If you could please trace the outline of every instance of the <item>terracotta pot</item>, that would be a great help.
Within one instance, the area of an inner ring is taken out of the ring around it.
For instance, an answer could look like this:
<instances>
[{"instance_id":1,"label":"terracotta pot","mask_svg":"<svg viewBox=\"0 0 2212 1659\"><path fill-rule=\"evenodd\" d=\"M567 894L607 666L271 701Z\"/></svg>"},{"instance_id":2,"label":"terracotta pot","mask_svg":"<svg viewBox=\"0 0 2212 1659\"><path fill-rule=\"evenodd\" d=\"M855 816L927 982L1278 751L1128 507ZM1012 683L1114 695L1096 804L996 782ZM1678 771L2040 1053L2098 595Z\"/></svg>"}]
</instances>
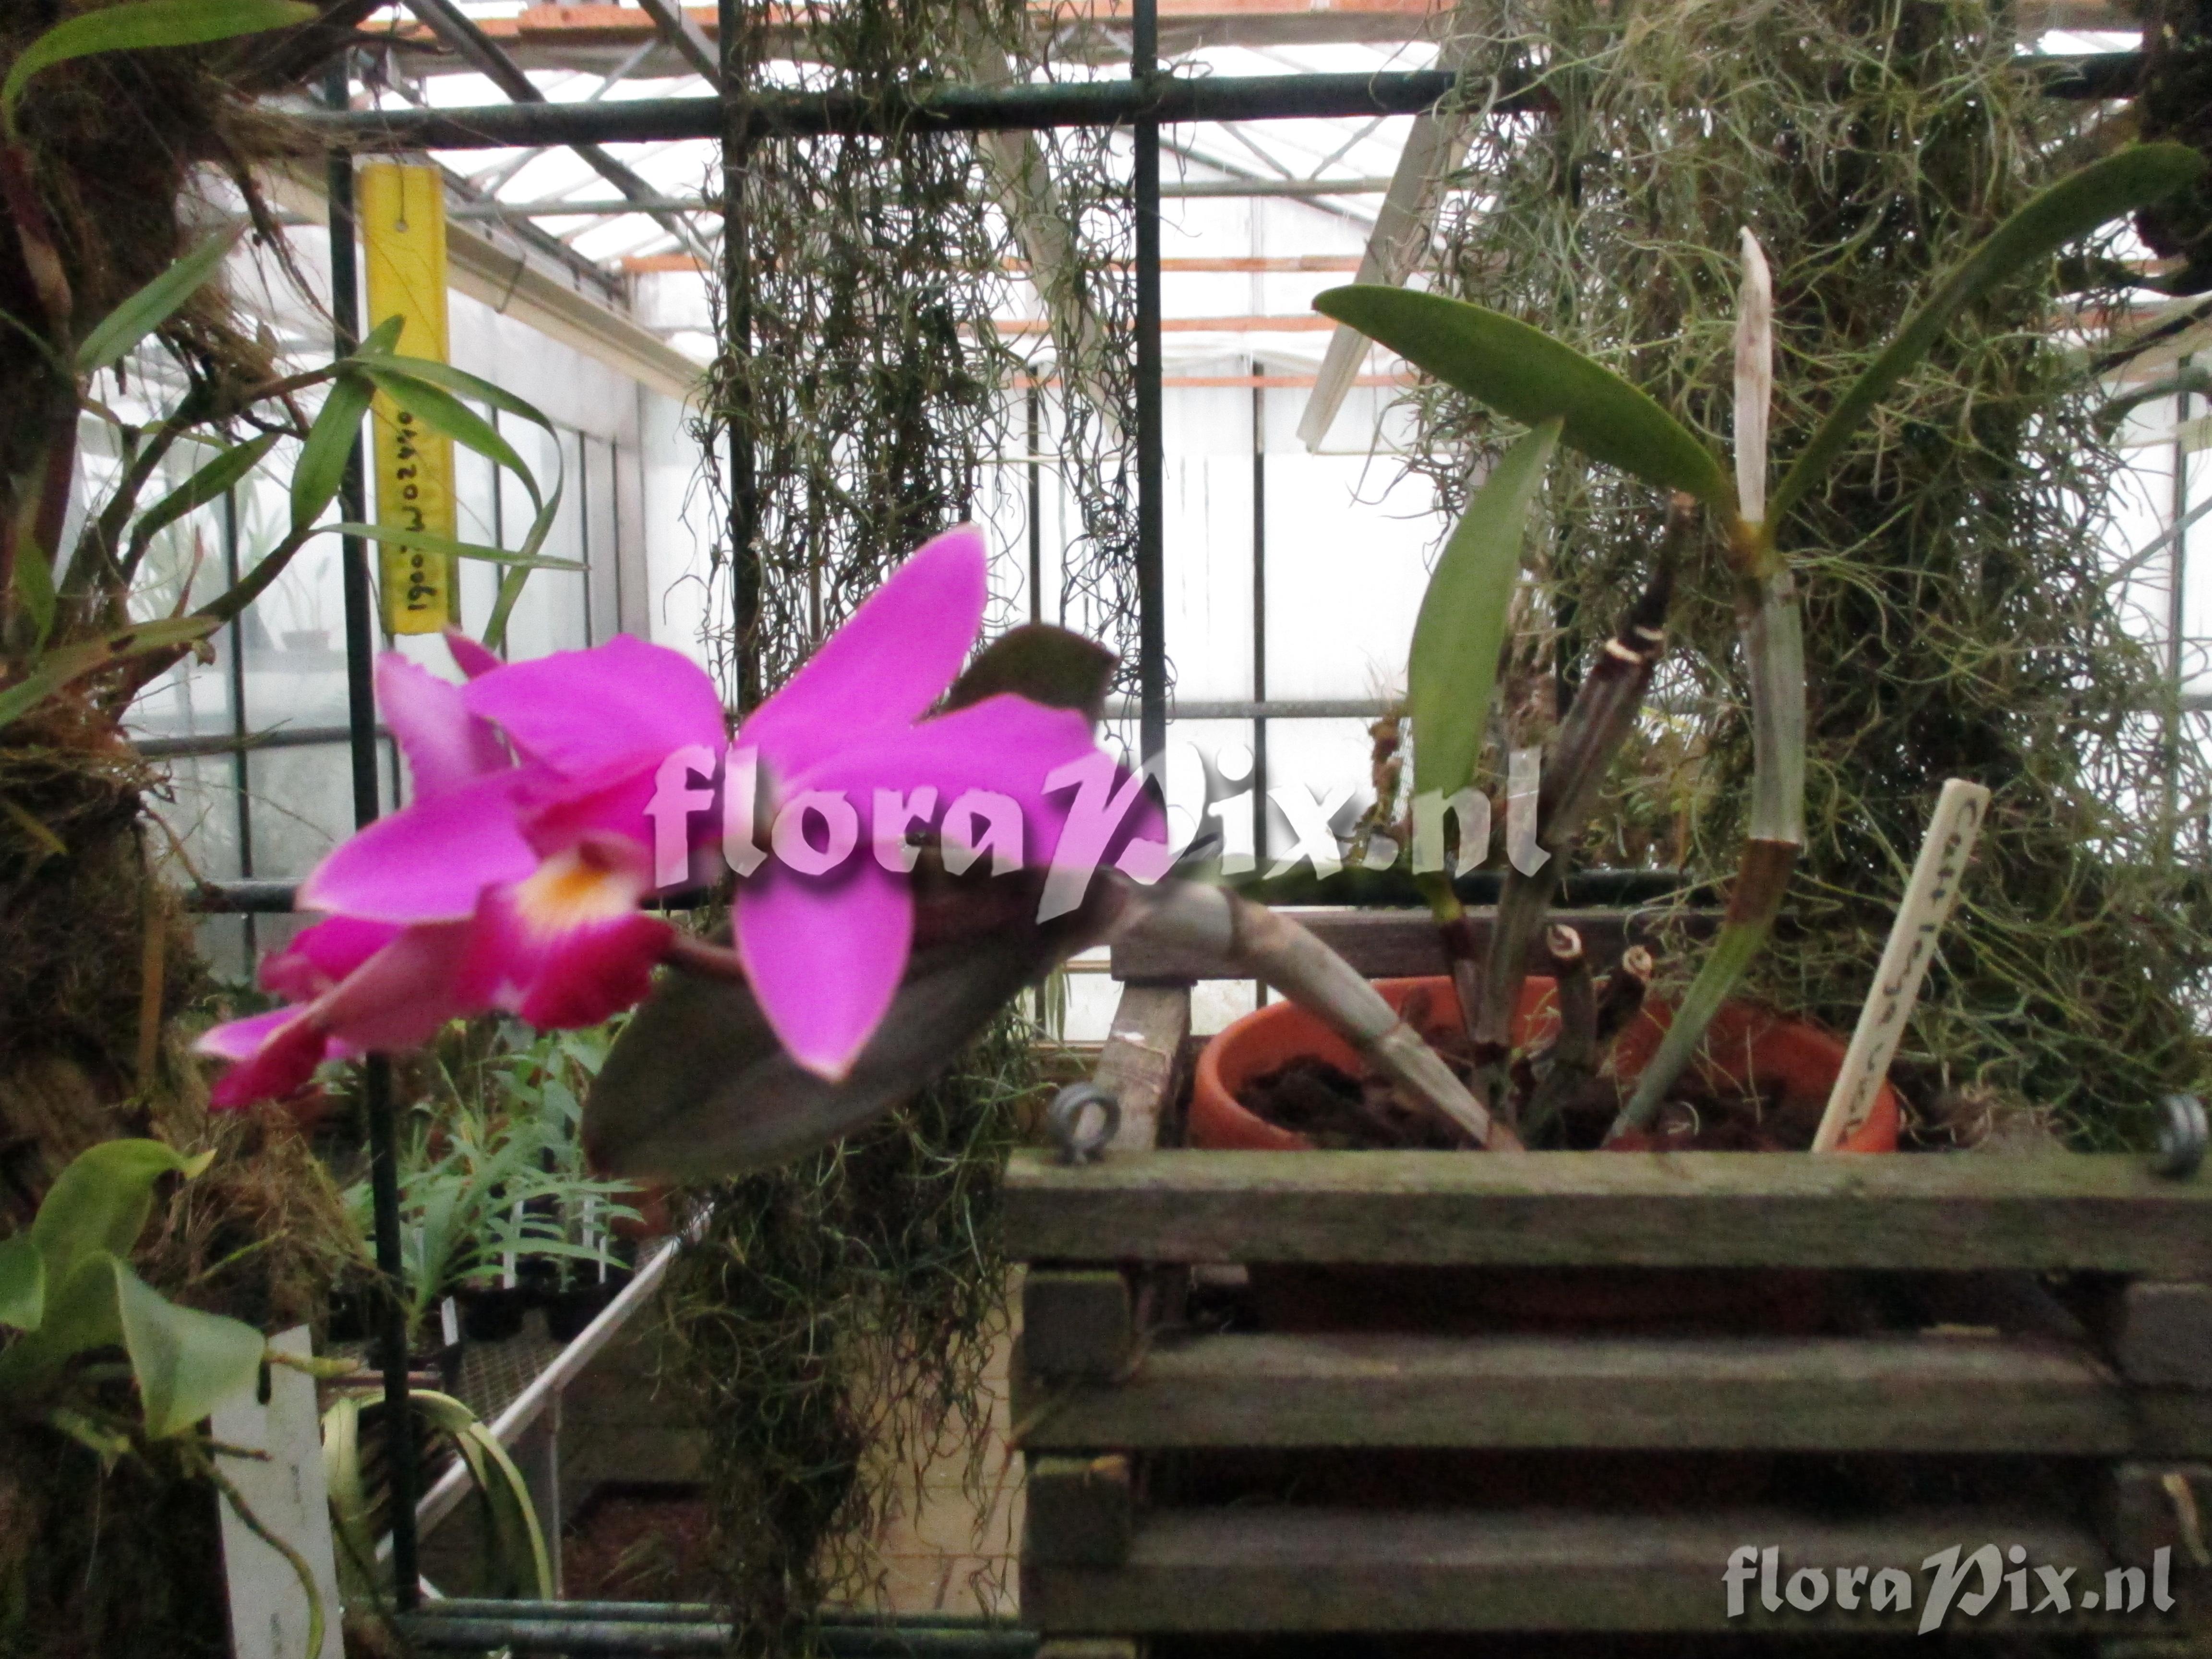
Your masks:
<instances>
[{"instance_id":1,"label":"terracotta pot","mask_svg":"<svg viewBox=\"0 0 2212 1659\"><path fill-rule=\"evenodd\" d=\"M1850 1307L1826 1274L1767 1270L1693 1269L1376 1267L1259 1262L1249 1268L1256 1310L1264 1328L1281 1331L1566 1332L1597 1328L1622 1334L1812 1334L1847 1323ZM1297 1005L1279 1001L1238 1019L1206 1043L1197 1065L1188 1127L1191 1146L1212 1150L1310 1150L1312 1143L1248 1111L1235 1098L1238 1088L1298 1056L1318 1057L1357 1076L1362 1066L1352 1049ZM1745 1004L1728 1003L1713 1022L1706 1043L1711 1070L1741 1084L1780 1085L1782 1110L1818 1115L1844 1056L1844 1044L1822 1030ZM1451 980L1440 976L1375 981L1394 1008L1425 1000L1428 1012L1413 1021L1426 1033L1456 1029L1462 1017ZM1672 1013L1665 1006L1650 1005L1613 1047L1614 1073L1632 1079L1655 1053ZM1558 1023L1551 979L1530 977L1512 1027L1516 1046L1547 1040ZM1894 1152L1898 1137L1899 1101L1885 1084L1867 1123L1846 1144L1850 1152Z\"/></svg>"},{"instance_id":2,"label":"terracotta pot","mask_svg":"<svg viewBox=\"0 0 2212 1659\"><path fill-rule=\"evenodd\" d=\"M1304 1136L1270 1123L1239 1105L1236 1093L1254 1079L1300 1056L1318 1058L1358 1076L1362 1064L1351 1047L1297 1004L1279 1000L1240 1018L1207 1042L1198 1061L1188 1119L1190 1145L1213 1150L1307 1150L1312 1144ZM1729 1002L1714 1018L1705 1044L1712 1073L1741 1085L1780 1088L1782 1109L1814 1114L1824 1105L1845 1053L1844 1042L1815 1026L1741 1002ZM1377 981L1375 987L1395 1009L1422 998L1429 1004L1425 1031L1454 1029L1461 1019L1455 989L1448 975ZM1611 1069L1624 1080L1634 1079L1656 1052L1673 1012L1665 1004L1650 1003L1613 1044ZM1558 1024L1551 979L1532 976L1525 981L1512 1028L1516 1047L1547 1039ZM1885 1082L1866 1123L1844 1143L1844 1151L1873 1152L1895 1151L1900 1112L1895 1091Z\"/></svg>"}]
</instances>

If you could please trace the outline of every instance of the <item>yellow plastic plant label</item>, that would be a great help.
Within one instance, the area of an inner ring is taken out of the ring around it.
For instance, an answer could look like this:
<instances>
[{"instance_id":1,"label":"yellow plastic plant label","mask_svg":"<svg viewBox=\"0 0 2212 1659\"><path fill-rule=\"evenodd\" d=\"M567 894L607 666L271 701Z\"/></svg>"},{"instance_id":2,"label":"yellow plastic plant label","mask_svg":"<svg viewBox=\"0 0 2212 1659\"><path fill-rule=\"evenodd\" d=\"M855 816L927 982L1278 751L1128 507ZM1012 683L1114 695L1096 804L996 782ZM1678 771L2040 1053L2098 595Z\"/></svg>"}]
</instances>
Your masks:
<instances>
[{"instance_id":1,"label":"yellow plastic plant label","mask_svg":"<svg viewBox=\"0 0 2212 1659\"><path fill-rule=\"evenodd\" d=\"M448 360L447 234L442 182L435 166L408 161L378 161L363 166L357 175L356 203L362 238L369 328L380 326L396 316L404 320L395 352L442 362ZM453 538L457 533L453 441L423 425L402 403L380 389L372 404L377 524ZM394 634L428 634L459 624L458 560L446 553L386 542L380 547L382 612L386 630Z\"/></svg>"}]
</instances>

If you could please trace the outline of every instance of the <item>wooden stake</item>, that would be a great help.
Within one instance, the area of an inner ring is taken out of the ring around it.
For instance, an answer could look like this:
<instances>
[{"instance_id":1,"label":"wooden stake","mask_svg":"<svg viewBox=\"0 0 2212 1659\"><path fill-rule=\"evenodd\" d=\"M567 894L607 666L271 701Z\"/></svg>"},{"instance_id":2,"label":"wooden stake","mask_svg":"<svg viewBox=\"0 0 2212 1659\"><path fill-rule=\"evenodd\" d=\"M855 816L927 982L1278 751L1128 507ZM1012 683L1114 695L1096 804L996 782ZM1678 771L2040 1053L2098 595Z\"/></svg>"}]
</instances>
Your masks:
<instances>
[{"instance_id":1,"label":"wooden stake","mask_svg":"<svg viewBox=\"0 0 2212 1659\"><path fill-rule=\"evenodd\" d=\"M1812 1145L1814 1152L1833 1151L1865 1121L1892 1062L1934 953L1936 939L1950 913L1990 799L1988 788L1953 778L1945 782L1850 1047Z\"/></svg>"},{"instance_id":2,"label":"wooden stake","mask_svg":"<svg viewBox=\"0 0 2212 1659\"><path fill-rule=\"evenodd\" d=\"M135 1060L136 1088L142 1095L149 1094L154 1087L160 1054L166 971L166 910L162 888L149 870L145 884L145 908L142 945L140 1002Z\"/></svg>"}]
</instances>

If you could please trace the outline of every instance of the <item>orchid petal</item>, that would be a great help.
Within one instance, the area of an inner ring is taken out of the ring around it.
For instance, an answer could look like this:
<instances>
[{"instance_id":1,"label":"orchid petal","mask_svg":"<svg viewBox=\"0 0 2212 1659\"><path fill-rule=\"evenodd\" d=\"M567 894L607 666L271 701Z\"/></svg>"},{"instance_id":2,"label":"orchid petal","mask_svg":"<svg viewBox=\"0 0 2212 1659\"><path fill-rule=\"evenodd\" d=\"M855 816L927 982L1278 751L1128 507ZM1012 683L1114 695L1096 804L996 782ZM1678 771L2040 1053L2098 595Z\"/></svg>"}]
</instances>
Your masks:
<instances>
[{"instance_id":1,"label":"orchid petal","mask_svg":"<svg viewBox=\"0 0 2212 1659\"><path fill-rule=\"evenodd\" d=\"M846 793L857 805L869 803L876 788L905 791L935 787L943 807L969 789L1006 795L1018 804L1023 818L1024 862L1045 864L1069 813L1066 800L1045 794L1044 780L1057 769L1095 751L1095 743L1087 717L1075 711L1048 708L1012 694L1004 694L895 732L872 733L851 743L782 790L787 795L806 788Z\"/></svg>"},{"instance_id":2,"label":"orchid petal","mask_svg":"<svg viewBox=\"0 0 2212 1659\"><path fill-rule=\"evenodd\" d=\"M309 1012L331 1036L366 1052L395 1052L417 1047L431 1040L450 1020L482 1011L483 1004L471 1002L461 989L460 978L473 929L466 921L409 927L309 1008Z\"/></svg>"},{"instance_id":3,"label":"orchid petal","mask_svg":"<svg viewBox=\"0 0 2212 1659\"><path fill-rule=\"evenodd\" d=\"M596 1024L642 1000L672 930L665 921L640 914L636 905L651 886L650 856L633 842L598 835L550 859L526 881L488 893L473 932L460 980L470 1000L507 1008L536 1026L564 1028Z\"/></svg>"},{"instance_id":4,"label":"orchid petal","mask_svg":"<svg viewBox=\"0 0 2212 1659\"><path fill-rule=\"evenodd\" d=\"M600 646L503 665L461 688L469 710L499 724L524 754L569 777L592 774L623 762L643 765L689 744L703 744L720 750L727 727L720 700L707 674L689 659L672 650L619 635Z\"/></svg>"},{"instance_id":5,"label":"orchid petal","mask_svg":"<svg viewBox=\"0 0 2212 1659\"><path fill-rule=\"evenodd\" d=\"M665 952L673 929L668 923L635 910L609 921L580 924L566 931L556 945L543 946L526 957L514 950L514 942L526 930L512 908L512 896L503 892L488 903L484 922L495 933L507 968L507 994L499 1002L538 1029L575 1029L599 1024L643 1000L650 990L652 972ZM516 967L527 965L527 976L514 975Z\"/></svg>"},{"instance_id":6,"label":"orchid petal","mask_svg":"<svg viewBox=\"0 0 2212 1659\"><path fill-rule=\"evenodd\" d=\"M216 1110L239 1110L262 1100L285 1097L305 1087L329 1051L329 1043L310 1011L279 1011L289 1016L268 1025L258 1045L225 1073L210 1091L210 1104Z\"/></svg>"},{"instance_id":7,"label":"orchid petal","mask_svg":"<svg viewBox=\"0 0 2212 1659\"><path fill-rule=\"evenodd\" d=\"M908 881L863 857L826 878L806 878L777 866L740 888L735 915L736 943L757 1000L772 1028L798 1065L830 1082L842 1081L889 1010L904 975L913 940L915 907Z\"/></svg>"},{"instance_id":8,"label":"orchid petal","mask_svg":"<svg viewBox=\"0 0 2212 1659\"><path fill-rule=\"evenodd\" d=\"M512 764L492 726L468 713L460 687L438 678L394 652L380 656L374 670L378 707L408 762L414 792L417 798L446 791L483 774L507 769Z\"/></svg>"},{"instance_id":9,"label":"orchid petal","mask_svg":"<svg viewBox=\"0 0 2212 1659\"><path fill-rule=\"evenodd\" d=\"M812 655L792 678L745 720L737 743L757 748L773 778L790 779L830 759L857 736L883 730L902 731L928 711L955 678L979 634L988 597L986 547L981 529L965 524L931 540L901 565Z\"/></svg>"},{"instance_id":10,"label":"orchid petal","mask_svg":"<svg viewBox=\"0 0 2212 1659\"><path fill-rule=\"evenodd\" d=\"M538 768L518 777L515 798L522 834L541 856L551 857L592 834L611 834L646 848L654 844L654 829L647 810L655 793L657 773L665 754L647 752L627 757L573 779ZM695 816L691 827L695 844L708 844L720 835L717 815L703 811Z\"/></svg>"},{"instance_id":11,"label":"orchid petal","mask_svg":"<svg viewBox=\"0 0 2212 1659\"><path fill-rule=\"evenodd\" d=\"M443 634L456 666L466 679L473 680L504 665L502 659L495 653L457 629L447 628Z\"/></svg>"},{"instance_id":12,"label":"orchid petal","mask_svg":"<svg viewBox=\"0 0 2212 1659\"><path fill-rule=\"evenodd\" d=\"M301 930L285 946L264 957L258 976L263 988L293 1002L310 1002L350 974L397 937L401 929L395 924L337 915Z\"/></svg>"},{"instance_id":13,"label":"orchid petal","mask_svg":"<svg viewBox=\"0 0 2212 1659\"><path fill-rule=\"evenodd\" d=\"M331 852L301 884L297 901L301 908L380 921L409 922L459 919L472 915L486 886L526 878L538 861L519 830L512 795L515 774L508 772L483 776L413 802L398 812L371 823Z\"/></svg>"},{"instance_id":14,"label":"orchid petal","mask_svg":"<svg viewBox=\"0 0 2212 1659\"><path fill-rule=\"evenodd\" d=\"M235 1061L247 1060L258 1051L276 1030L300 1015L296 1007L285 1006L220 1024L204 1033L192 1045L195 1052Z\"/></svg>"}]
</instances>

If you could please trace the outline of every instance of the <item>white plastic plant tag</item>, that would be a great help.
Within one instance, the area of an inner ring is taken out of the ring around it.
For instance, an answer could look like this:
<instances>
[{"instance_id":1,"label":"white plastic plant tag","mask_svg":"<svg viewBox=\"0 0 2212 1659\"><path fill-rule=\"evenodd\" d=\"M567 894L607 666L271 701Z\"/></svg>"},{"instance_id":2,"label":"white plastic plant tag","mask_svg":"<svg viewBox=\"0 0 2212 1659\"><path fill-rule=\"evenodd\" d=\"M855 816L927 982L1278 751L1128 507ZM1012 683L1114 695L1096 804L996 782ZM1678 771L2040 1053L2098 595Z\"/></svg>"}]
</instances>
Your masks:
<instances>
[{"instance_id":1,"label":"white plastic plant tag","mask_svg":"<svg viewBox=\"0 0 2212 1659\"><path fill-rule=\"evenodd\" d=\"M218 1455L219 1465L261 1526L287 1542L307 1564L322 1605L323 1632L319 1652L308 1655L311 1613L305 1590L294 1567L246 1527L227 1501L220 1503L222 1541L228 1588L234 1655L245 1659L343 1659L339 1598L323 1461L315 1383L310 1376L286 1366L269 1366L268 1401L245 1393L212 1414L212 1437L218 1444L267 1454L265 1457ZM306 1358L312 1352L309 1330L303 1325L272 1338L270 1347Z\"/></svg>"},{"instance_id":2,"label":"white plastic plant tag","mask_svg":"<svg viewBox=\"0 0 2212 1659\"><path fill-rule=\"evenodd\" d=\"M1816 1152L1833 1151L1866 1121L1893 1057L1935 953L1936 940L1954 906L1990 798L1988 788L1953 778L1945 782L1879 965L1876 975L1811 1147Z\"/></svg>"}]
</instances>

